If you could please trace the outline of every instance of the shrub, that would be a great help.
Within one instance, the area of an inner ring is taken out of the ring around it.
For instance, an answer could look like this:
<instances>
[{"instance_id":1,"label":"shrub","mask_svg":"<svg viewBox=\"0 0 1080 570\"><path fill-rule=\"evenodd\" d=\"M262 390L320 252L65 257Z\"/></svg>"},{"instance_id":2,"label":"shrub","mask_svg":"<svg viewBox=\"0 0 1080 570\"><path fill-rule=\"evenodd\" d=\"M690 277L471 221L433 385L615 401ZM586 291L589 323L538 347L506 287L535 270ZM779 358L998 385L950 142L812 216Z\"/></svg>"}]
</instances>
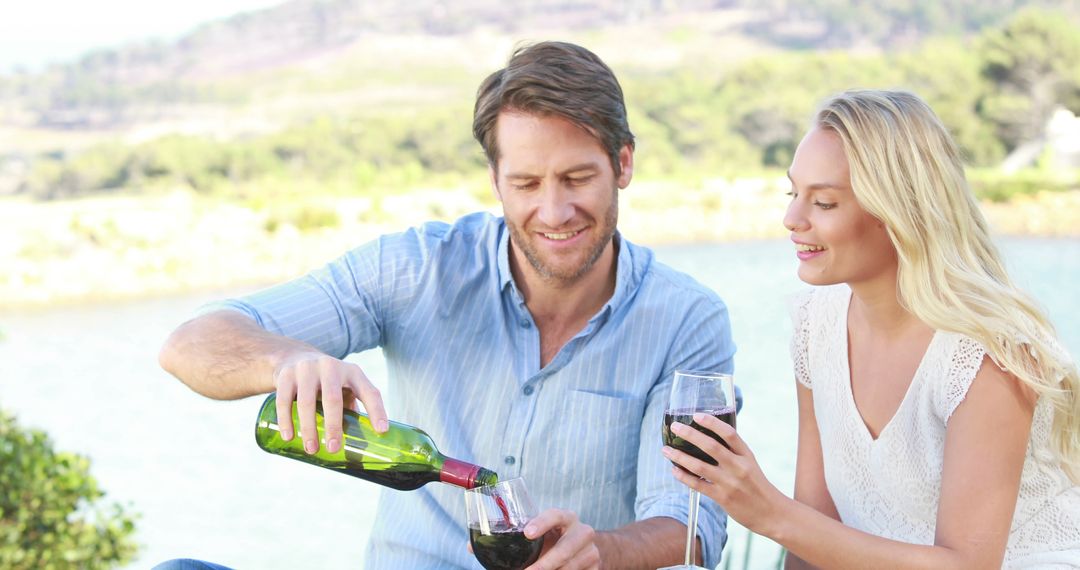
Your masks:
<instances>
[{"instance_id":1,"label":"shrub","mask_svg":"<svg viewBox=\"0 0 1080 570\"><path fill-rule=\"evenodd\" d=\"M89 472L89 459L76 454L54 451L51 440L43 431L20 428L13 417L0 409L0 567L8 569L89 569L110 568L130 561L138 550L133 538L135 516L117 504L106 506L101 504L104 493Z\"/></svg>"},{"instance_id":2,"label":"shrub","mask_svg":"<svg viewBox=\"0 0 1080 570\"><path fill-rule=\"evenodd\" d=\"M993 169L969 169L967 174L972 190L978 198L995 202L1007 202L1019 196L1034 196L1042 192L1062 192L1080 189L1080 181L1075 173L1050 171L1034 168L1028 168L1009 174Z\"/></svg>"}]
</instances>

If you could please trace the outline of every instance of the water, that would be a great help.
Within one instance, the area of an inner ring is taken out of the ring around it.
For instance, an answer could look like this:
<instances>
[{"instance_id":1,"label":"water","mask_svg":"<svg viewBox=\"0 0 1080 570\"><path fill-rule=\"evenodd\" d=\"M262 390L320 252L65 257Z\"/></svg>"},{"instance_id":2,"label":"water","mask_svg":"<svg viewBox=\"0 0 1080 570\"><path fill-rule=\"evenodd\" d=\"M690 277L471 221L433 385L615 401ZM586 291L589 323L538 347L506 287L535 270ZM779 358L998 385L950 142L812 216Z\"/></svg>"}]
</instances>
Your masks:
<instances>
[{"instance_id":1,"label":"water","mask_svg":"<svg viewBox=\"0 0 1080 570\"><path fill-rule=\"evenodd\" d=\"M167 334L205 301L242 290L181 297L0 316L0 406L17 414L21 424L47 430L59 449L91 456L93 473L112 500L130 505L142 515L137 524L141 554L130 568L146 568L171 557L197 557L241 568L271 567L360 568L379 489L374 485L264 453L255 446L253 428L261 398L216 403L195 394L158 368L156 352ZM739 431L755 452L767 476L785 493L792 489L795 457L796 408L788 345L791 328L784 298L803 287L794 276L795 258L786 241L657 247L657 257L715 289L728 303L737 344L736 377L747 398L739 419ZM1080 279L1080 239L1011 239L1000 242L1015 279L1033 295L1049 313L1071 354L1080 356L1080 299L1072 288ZM779 550L769 540L754 538L749 567L773 568ZM726 557L742 568L746 532L733 523ZM385 368L377 351L353 357L377 383L385 380Z\"/></svg>"}]
</instances>

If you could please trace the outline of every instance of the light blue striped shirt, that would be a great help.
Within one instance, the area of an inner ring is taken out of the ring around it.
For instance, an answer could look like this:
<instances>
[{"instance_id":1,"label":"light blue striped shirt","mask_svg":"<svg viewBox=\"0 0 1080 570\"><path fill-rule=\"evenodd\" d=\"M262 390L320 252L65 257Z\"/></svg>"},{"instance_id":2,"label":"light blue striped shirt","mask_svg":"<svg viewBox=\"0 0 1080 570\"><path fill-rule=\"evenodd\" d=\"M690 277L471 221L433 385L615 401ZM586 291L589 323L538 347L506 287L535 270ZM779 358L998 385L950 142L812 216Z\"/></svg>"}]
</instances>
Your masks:
<instances>
[{"instance_id":1,"label":"light blue striped shirt","mask_svg":"<svg viewBox=\"0 0 1080 570\"><path fill-rule=\"evenodd\" d=\"M726 307L717 295L689 277L655 261L652 252L618 237L617 274L613 298L541 369L539 332L509 269L508 233L503 219L479 212L451 224L433 223L371 241L307 276L224 304L245 312L269 331L303 340L338 358L380 345L388 364L387 397L398 421L424 428L446 455L495 469L502 479L523 476L538 508L567 508L597 530L610 530L651 517L687 518L688 491L671 476L669 462L660 454L662 417L675 369L732 371L734 351ZM366 558L368 569L482 568L465 547L467 540L462 490L448 485L430 484L414 492L383 490ZM699 522L706 565L715 566L726 538L725 515L713 502L703 497Z\"/></svg>"}]
</instances>

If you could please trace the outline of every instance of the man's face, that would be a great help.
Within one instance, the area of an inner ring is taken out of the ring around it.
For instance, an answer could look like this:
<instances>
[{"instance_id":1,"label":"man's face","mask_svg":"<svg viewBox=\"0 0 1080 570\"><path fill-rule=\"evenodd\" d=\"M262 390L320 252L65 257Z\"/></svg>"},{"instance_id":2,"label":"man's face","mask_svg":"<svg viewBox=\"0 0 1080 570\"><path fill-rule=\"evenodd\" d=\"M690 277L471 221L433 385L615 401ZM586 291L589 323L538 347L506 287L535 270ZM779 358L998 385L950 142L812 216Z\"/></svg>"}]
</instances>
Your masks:
<instances>
[{"instance_id":1,"label":"man's face","mask_svg":"<svg viewBox=\"0 0 1080 570\"><path fill-rule=\"evenodd\" d=\"M556 116L541 116L503 110L498 117L496 128L499 156L497 171L492 171L492 181L510 231L514 257L521 271L530 271L545 282L558 287L573 285L589 272L602 257L613 258L612 238L616 228L618 205L618 190L628 185L632 175L632 153L628 145L619 154L622 173L616 177L607 154L597 139L570 121Z\"/></svg>"}]
</instances>

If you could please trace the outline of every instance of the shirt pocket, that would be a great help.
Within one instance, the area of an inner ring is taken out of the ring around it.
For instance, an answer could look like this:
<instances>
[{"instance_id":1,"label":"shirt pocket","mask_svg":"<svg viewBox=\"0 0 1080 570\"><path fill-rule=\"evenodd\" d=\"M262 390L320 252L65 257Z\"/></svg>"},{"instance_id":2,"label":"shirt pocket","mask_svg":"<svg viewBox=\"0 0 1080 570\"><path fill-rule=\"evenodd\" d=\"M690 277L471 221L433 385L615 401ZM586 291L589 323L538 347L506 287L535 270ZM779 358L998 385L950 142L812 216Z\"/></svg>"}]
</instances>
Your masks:
<instances>
[{"instance_id":1,"label":"shirt pocket","mask_svg":"<svg viewBox=\"0 0 1080 570\"><path fill-rule=\"evenodd\" d=\"M644 403L633 399L580 390L568 390L548 431L552 435L550 450L554 454L552 467L562 474L567 485L599 485L634 479L636 471ZM657 438L661 428L657 425Z\"/></svg>"}]
</instances>

